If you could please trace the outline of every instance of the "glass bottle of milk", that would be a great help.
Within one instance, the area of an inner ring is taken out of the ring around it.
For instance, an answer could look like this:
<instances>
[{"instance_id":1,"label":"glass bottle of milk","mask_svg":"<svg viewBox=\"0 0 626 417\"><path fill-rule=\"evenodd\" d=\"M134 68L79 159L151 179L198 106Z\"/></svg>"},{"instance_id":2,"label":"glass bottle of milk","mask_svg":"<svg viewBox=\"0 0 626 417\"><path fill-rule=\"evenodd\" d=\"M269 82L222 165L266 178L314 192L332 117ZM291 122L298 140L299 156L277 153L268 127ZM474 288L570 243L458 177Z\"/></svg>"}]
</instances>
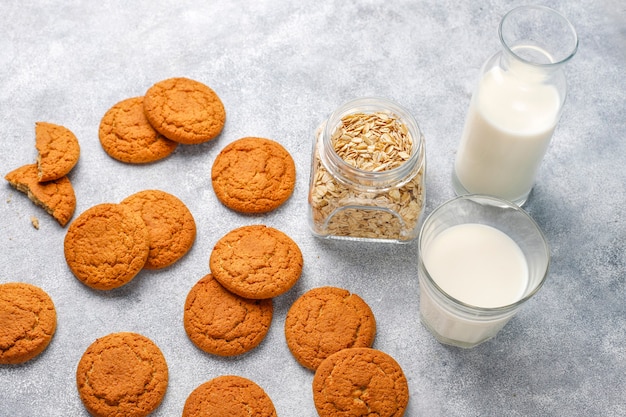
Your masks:
<instances>
[{"instance_id":1,"label":"glass bottle of milk","mask_svg":"<svg viewBox=\"0 0 626 417\"><path fill-rule=\"evenodd\" d=\"M455 162L453 184L457 194L488 194L511 201L521 206L525 203L533 186L537 172L562 112L567 89L563 65L575 55L578 45L578 39L574 28L566 18L550 8L539 6L521 6L510 11L502 19L499 26L499 36L503 49L491 57L483 66L479 82L471 100Z\"/></svg>"}]
</instances>

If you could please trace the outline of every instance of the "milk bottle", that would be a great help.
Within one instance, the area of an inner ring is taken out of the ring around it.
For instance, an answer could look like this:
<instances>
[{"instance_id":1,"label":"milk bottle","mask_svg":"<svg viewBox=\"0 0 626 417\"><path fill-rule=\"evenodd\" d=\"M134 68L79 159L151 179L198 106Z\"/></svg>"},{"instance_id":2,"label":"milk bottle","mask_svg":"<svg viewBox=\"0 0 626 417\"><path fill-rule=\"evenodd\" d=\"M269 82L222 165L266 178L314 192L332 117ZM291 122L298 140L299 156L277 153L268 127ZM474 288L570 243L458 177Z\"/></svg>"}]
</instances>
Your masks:
<instances>
[{"instance_id":1,"label":"milk bottle","mask_svg":"<svg viewBox=\"0 0 626 417\"><path fill-rule=\"evenodd\" d=\"M470 104L454 167L453 182L457 194L479 193L493 195L522 205L528 197L562 111L567 89L562 65L574 56L578 43L576 33L567 19L551 9L539 6L521 6L507 13L500 23L499 32L503 50L490 58L482 68L481 77Z\"/></svg>"}]
</instances>

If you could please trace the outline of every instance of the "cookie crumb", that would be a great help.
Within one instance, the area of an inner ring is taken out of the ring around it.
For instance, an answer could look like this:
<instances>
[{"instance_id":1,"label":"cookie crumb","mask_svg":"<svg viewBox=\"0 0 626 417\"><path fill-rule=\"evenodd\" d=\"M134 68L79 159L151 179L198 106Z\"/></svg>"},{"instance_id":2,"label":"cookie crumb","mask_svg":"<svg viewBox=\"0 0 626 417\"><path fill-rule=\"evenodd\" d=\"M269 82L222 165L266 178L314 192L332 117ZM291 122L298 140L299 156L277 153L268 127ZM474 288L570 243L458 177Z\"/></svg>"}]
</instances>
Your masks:
<instances>
[{"instance_id":1,"label":"cookie crumb","mask_svg":"<svg viewBox=\"0 0 626 417\"><path fill-rule=\"evenodd\" d=\"M31 222L34 228L38 230L39 230L39 221L37 217L33 216L31 216Z\"/></svg>"}]
</instances>

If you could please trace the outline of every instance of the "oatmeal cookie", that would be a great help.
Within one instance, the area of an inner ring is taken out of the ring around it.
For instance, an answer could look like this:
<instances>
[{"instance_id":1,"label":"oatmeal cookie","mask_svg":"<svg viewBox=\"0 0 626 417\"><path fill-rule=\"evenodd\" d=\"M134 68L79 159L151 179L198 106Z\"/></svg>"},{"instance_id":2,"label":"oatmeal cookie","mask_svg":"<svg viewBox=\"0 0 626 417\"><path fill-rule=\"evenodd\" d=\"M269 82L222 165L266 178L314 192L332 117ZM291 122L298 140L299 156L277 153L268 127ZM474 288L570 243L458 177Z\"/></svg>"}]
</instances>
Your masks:
<instances>
[{"instance_id":1,"label":"oatmeal cookie","mask_svg":"<svg viewBox=\"0 0 626 417\"><path fill-rule=\"evenodd\" d=\"M101 145L107 154L113 158L122 162L134 164L140 164L154 162L165 158L173 153L179 144L170 140L156 131L148 121L144 112L143 97L135 97L120 101L108 110L102 118L99 128L99 138Z\"/></svg>"},{"instance_id":2,"label":"oatmeal cookie","mask_svg":"<svg viewBox=\"0 0 626 417\"><path fill-rule=\"evenodd\" d=\"M52 299L44 290L36 286L25 283L12 282L0 284L0 364L16 364L25 362L39 355L49 345L56 329L56 311Z\"/></svg>"},{"instance_id":3,"label":"oatmeal cookie","mask_svg":"<svg viewBox=\"0 0 626 417\"><path fill-rule=\"evenodd\" d=\"M131 281L143 268L148 257L150 245L148 228L142 220L141 215L126 205L104 203L92 207L84 212L70 224L64 240L64 250L65 258L70 269L77 278L86 285L94 289L107 290L119 287Z\"/></svg>"},{"instance_id":4,"label":"oatmeal cookie","mask_svg":"<svg viewBox=\"0 0 626 417\"><path fill-rule=\"evenodd\" d=\"M276 417L277 413L271 399L261 387L251 380L235 375L222 375L200 385L188 396L183 409L182 417L209 417L230 416L237 417L241 416L268 417Z\"/></svg>"},{"instance_id":5,"label":"oatmeal cookie","mask_svg":"<svg viewBox=\"0 0 626 417\"><path fill-rule=\"evenodd\" d=\"M76 207L76 197L72 184L67 176L43 183L38 181L38 170L36 164L29 164L12 171L4 177L13 187L26 194L31 201L42 208L49 214L63 227L66 225L73 215Z\"/></svg>"},{"instance_id":6,"label":"oatmeal cookie","mask_svg":"<svg viewBox=\"0 0 626 417\"><path fill-rule=\"evenodd\" d=\"M67 175L77 163L80 155L80 147L77 139L73 132L63 126L44 122L37 122L35 127L36 143L36 148L38 152L37 164L38 168L38 181L45 182L55 180L63 177Z\"/></svg>"},{"instance_id":7,"label":"oatmeal cookie","mask_svg":"<svg viewBox=\"0 0 626 417\"><path fill-rule=\"evenodd\" d=\"M158 190L144 190L126 198L120 203L131 208L141 216L148 229L150 244L149 254L144 269L160 269L171 265L184 256L190 249L195 241L196 233L196 224L193 216L185 204L174 195Z\"/></svg>"},{"instance_id":8,"label":"oatmeal cookie","mask_svg":"<svg viewBox=\"0 0 626 417\"><path fill-rule=\"evenodd\" d=\"M233 356L247 352L258 346L265 337L271 324L273 312L273 304L271 299L259 300L246 299L228 291L209 274L194 285L188 294L185 304L184 315L184 325L187 335L196 346L206 352L221 356Z\"/></svg>"},{"instance_id":9,"label":"oatmeal cookie","mask_svg":"<svg viewBox=\"0 0 626 417\"><path fill-rule=\"evenodd\" d=\"M344 289L333 287L320 287L308 291L295 301L289 309L286 317L284 330L288 347L293 355L300 364L314 371L325 358L342 349L356 347L371 347L374 341L376 330L376 322L372 311L366 302L360 297Z\"/></svg>"},{"instance_id":10,"label":"oatmeal cookie","mask_svg":"<svg viewBox=\"0 0 626 417\"><path fill-rule=\"evenodd\" d=\"M403 371L398 363L390 356L382 351L369 348L347 348L329 356L320 364L315 373L312 386L314 403L320 417L349 417L362 416L399 417L403 416L409 401L409 392L408 383Z\"/></svg>"},{"instance_id":11,"label":"oatmeal cookie","mask_svg":"<svg viewBox=\"0 0 626 417\"><path fill-rule=\"evenodd\" d=\"M80 359L76 372L77 389L85 407L94 417L145 417L157 408L165 395L168 383L168 367L162 352L152 340L140 334L128 332L113 333L98 339L89 346Z\"/></svg>"},{"instance_id":12,"label":"oatmeal cookie","mask_svg":"<svg viewBox=\"0 0 626 417\"><path fill-rule=\"evenodd\" d=\"M209 265L213 275L226 289L244 298L257 299L271 298L282 294L289 290L298 280L301 274L303 266L303 257L298 245L289 237L279 230L263 225L251 225L235 229L223 236L215 245L210 256Z\"/></svg>"},{"instance_id":13,"label":"oatmeal cookie","mask_svg":"<svg viewBox=\"0 0 626 417\"><path fill-rule=\"evenodd\" d=\"M168 79L158 82L148 89L144 97L144 112L149 122L156 130L169 139L182 144L199 144L213 139L219 135L224 127L226 114L223 104L218 95L211 88L200 82L183 77Z\"/></svg>"},{"instance_id":14,"label":"oatmeal cookie","mask_svg":"<svg viewBox=\"0 0 626 417\"><path fill-rule=\"evenodd\" d=\"M229 144L219 153L213 164L211 174L213 188L219 200L227 207L233 210L244 213L264 213L276 209L290 197L295 187L296 170L293 159L287 150L277 142L269 139L253 137L245 137Z\"/></svg>"}]
</instances>

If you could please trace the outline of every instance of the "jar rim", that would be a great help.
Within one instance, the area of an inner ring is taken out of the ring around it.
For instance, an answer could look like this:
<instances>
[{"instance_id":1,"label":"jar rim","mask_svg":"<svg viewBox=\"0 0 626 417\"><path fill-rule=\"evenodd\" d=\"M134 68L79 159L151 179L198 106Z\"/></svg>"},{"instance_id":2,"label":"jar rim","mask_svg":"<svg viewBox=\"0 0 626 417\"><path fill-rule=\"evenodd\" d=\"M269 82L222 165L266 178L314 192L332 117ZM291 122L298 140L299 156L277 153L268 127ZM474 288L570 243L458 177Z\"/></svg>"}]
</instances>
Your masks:
<instances>
[{"instance_id":1,"label":"jar rim","mask_svg":"<svg viewBox=\"0 0 626 417\"><path fill-rule=\"evenodd\" d=\"M356 180L356 182L379 183L396 182L398 178L404 178L415 169L416 164L421 166L424 162L422 157L424 138L421 130L415 118L406 108L386 98L374 96L368 96L351 100L338 107L328 118L322 130L321 144L330 151L321 153L329 157L329 163L345 177ZM373 113L379 111L386 111L391 113L406 125L412 140L412 150L409 158L397 167L383 171L369 171L358 168L345 161L335 150L331 141L332 134L341 119L347 115L361 112L366 113Z\"/></svg>"}]
</instances>

